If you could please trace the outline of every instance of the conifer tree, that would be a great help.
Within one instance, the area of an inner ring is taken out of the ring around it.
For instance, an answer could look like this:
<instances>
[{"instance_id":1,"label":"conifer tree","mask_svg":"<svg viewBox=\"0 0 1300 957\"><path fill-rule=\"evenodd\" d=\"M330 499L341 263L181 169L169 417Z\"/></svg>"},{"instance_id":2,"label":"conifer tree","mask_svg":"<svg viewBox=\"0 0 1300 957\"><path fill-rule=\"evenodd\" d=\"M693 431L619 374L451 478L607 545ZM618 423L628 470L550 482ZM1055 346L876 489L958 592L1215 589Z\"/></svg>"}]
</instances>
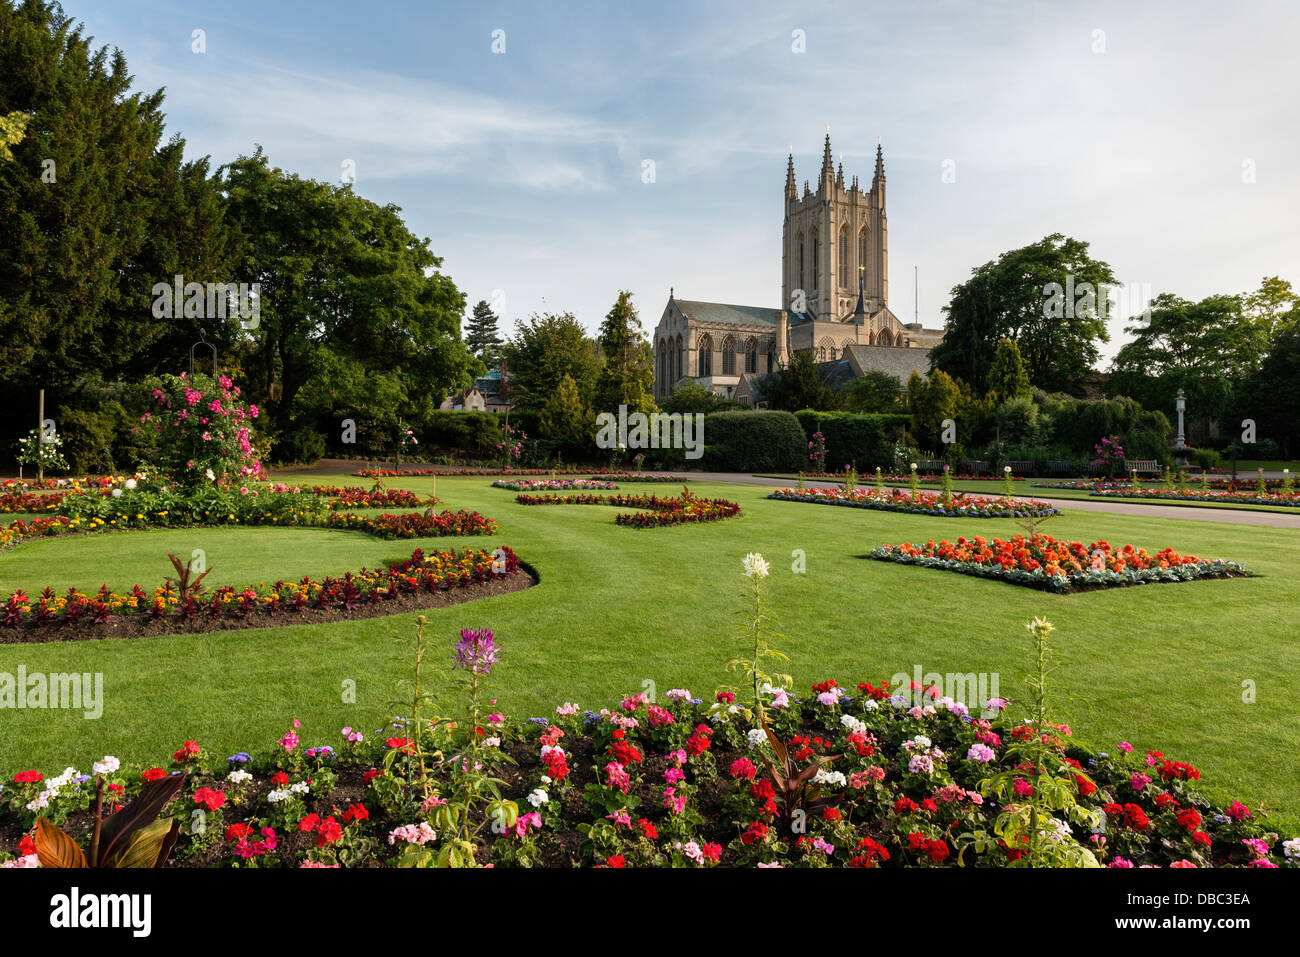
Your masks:
<instances>
[{"instance_id":1,"label":"conifer tree","mask_svg":"<svg viewBox=\"0 0 1300 957\"><path fill-rule=\"evenodd\" d=\"M503 342L498 330L498 317L494 314L487 300L480 300L474 307L466 326L465 343L470 352L482 361L490 370L498 366Z\"/></svg>"}]
</instances>

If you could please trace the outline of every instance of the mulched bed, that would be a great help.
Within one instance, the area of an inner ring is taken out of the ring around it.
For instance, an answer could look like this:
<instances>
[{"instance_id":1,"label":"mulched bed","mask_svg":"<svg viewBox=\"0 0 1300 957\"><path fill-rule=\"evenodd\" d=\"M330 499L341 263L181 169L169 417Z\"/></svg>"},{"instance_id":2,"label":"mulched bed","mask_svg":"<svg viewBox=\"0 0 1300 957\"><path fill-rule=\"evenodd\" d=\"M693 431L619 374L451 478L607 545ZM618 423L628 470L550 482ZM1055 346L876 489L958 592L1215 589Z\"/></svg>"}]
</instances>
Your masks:
<instances>
[{"instance_id":1,"label":"mulched bed","mask_svg":"<svg viewBox=\"0 0 1300 957\"><path fill-rule=\"evenodd\" d=\"M256 614L246 619L229 618L211 619L204 617L186 620L171 616L154 620L144 615L116 616L101 625L86 621L55 627L27 623L18 627L0 626L0 643L7 644L94 640L228 631L302 624L322 624L359 620L444 607L523 590L537 584L537 579L523 570L509 577L442 591L420 591L414 594L399 594L375 604L359 604L350 610L340 607L319 609L307 607L300 612L286 610L274 616Z\"/></svg>"}]
</instances>

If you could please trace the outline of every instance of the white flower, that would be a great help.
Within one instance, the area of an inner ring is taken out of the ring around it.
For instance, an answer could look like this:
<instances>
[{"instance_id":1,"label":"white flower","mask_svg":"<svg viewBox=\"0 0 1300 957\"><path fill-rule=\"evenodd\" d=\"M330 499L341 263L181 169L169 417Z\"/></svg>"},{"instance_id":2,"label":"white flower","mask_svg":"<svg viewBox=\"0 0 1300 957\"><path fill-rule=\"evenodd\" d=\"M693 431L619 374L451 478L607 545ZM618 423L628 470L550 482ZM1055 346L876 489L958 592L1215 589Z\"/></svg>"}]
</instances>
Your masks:
<instances>
[{"instance_id":1,"label":"white flower","mask_svg":"<svg viewBox=\"0 0 1300 957\"><path fill-rule=\"evenodd\" d=\"M534 807L539 807L543 804L549 802L549 794L544 790L539 788L533 790L527 797L527 801Z\"/></svg>"},{"instance_id":2,"label":"white flower","mask_svg":"<svg viewBox=\"0 0 1300 957\"><path fill-rule=\"evenodd\" d=\"M92 772L95 774L110 774L118 770L120 766L120 761L116 757L110 756L106 756L99 762L92 764Z\"/></svg>"},{"instance_id":3,"label":"white flower","mask_svg":"<svg viewBox=\"0 0 1300 957\"><path fill-rule=\"evenodd\" d=\"M924 735L917 734L912 740L916 747L921 750L925 750L931 748L932 740Z\"/></svg>"},{"instance_id":4,"label":"white flower","mask_svg":"<svg viewBox=\"0 0 1300 957\"><path fill-rule=\"evenodd\" d=\"M485 746L495 748L500 746L500 738L495 736L485 738L484 743Z\"/></svg>"},{"instance_id":5,"label":"white flower","mask_svg":"<svg viewBox=\"0 0 1300 957\"><path fill-rule=\"evenodd\" d=\"M310 787L308 783L303 781L290 785L289 790L291 793L298 794L304 794L309 793Z\"/></svg>"},{"instance_id":6,"label":"white flower","mask_svg":"<svg viewBox=\"0 0 1300 957\"><path fill-rule=\"evenodd\" d=\"M1282 845L1286 858L1291 859L1300 859L1300 838L1295 838L1285 841Z\"/></svg>"},{"instance_id":7,"label":"white flower","mask_svg":"<svg viewBox=\"0 0 1300 957\"><path fill-rule=\"evenodd\" d=\"M815 783L832 785L843 787L847 785L847 780L844 774L838 771L828 771L823 767L818 770L814 778Z\"/></svg>"},{"instance_id":8,"label":"white flower","mask_svg":"<svg viewBox=\"0 0 1300 957\"><path fill-rule=\"evenodd\" d=\"M67 767L63 773L52 779L46 781L52 793L67 784L74 778L79 776L79 772L75 768Z\"/></svg>"},{"instance_id":9,"label":"white flower","mask_svg":"<svg viewBox=\"0 0 1300 957\"><path fill-rule=\"evenodd\" d=\"M215 481L215 475L212 469L208 468L210 469L205 470L205 477L210 481Z\"/></svg>"},{"instance_id":10,"label":"white flower","mask_svg":"<svg viewBox=\"0 0 1300 957\"><path fill-rule=\"evenodd\" d=\"M125 481L124 485L127 490L134 490L137 486L137 482L134 478L130 478Z\"/></svg>"},{"instance_id":11,"label":"white flower","mask_svg":"<svg viewBox=\"0 0 1300 957\"><path fill-rule=\"evenodd\" d=\"M549 775L542 775L540 780L542 784L548 785L553 782Z\"/></svg>"},{"instance_id":12,"label":"white flower","mask_svg":"<svg viewBox=\"0 0 1300 957\"><path fill-rule=\"evenodd\" d=\"M274 789L268 793L266 798L269 803L278 803L289 799L292 795L290 791L283 789Z\"/></svg>"},{"instance_id":13,"label":"white flower","mask_svg":"<svg viewBox=\"0 0 1300 957\"><path fill-rule=\"evenodd\" d=\"M53 789L42 790L36 798L25 806L28 811L36 811L48 807L50 797L54 797L56 793Z\"/></svg>"},{"instance_id":14,"label":"white flower","mask_svg":"<svg viewBox=\"0 0 1300 957\"><path fill-rule=\"evenodd\" d=\"M869 699L864 702L863 706L865 711L873 711L878 710L879 705L875 700Z\"/></svg>"},{"instance_id":15,"label":"white flower","mask_svg":"<svg viewBox=\"0 0 1300 957\"><path fill-rule=\"evenodd\" d=\"M123 493L121 489L113 489L111 494L113 498L120 498Z\"/></svg>"},{"instance_id":16,"label":"white flower","mask_svg":"<svg viewBox=\"0 0 1300 957\"><path fill-rule=\"evenodd\" d=\"M1008 466L1004 466L1004 473L1009 474L1012 472L1011 466L1007 465Z\"/></svg>"},{"instance_id":17,"label":"white flower","mask_svg":"<svg viewBox=\"0 0 1300 957\"><path fill-rule=\"evenodd\" d=\"M911 465L911 470L914 471L918 468L918 466L916 462L912 462Z\"/></svg>"},{"instance_id":18,"label":"white flower","mask_svg":"<svg viewBox=\"0 0 1300 957\"><path fill-rule=\"evenodd\" d=\"M239 769L231 772L226 779L233 784L241 784L253 779L253 775L243 769Z\"/></svg>"},{"instance_id":19,"label":"white flower","mask_svg":"<svg viewBox=\"0 0 1300 957\"><path fill-rule=\"evenodd\" d=\"M865 733L867 729L866 724L852 715L846 713L841 716L840 723L852 733Z\"/></svg>"},{"instance_id":20,"label":"white flower","mask_svg":"<svg viewBox=\"0 0 1300 957\"><path fill-rule=\"evenodd\" d=\"M768 576L770 567L768 562L765 561L760 553L748 553L743 560L745 577L762 579Z\"/></svg>"},{"instance_id":21,"label":"white flower","mask_svg":"<svg viewBox=\"0 0 1300 957\"><path fill-rule=\"evenodd\" d=\"M759 747L767 741L767 737L766 733L762 728L752 729L746 735L748 742L751 747Z\"/></svg>"}]
</instances>

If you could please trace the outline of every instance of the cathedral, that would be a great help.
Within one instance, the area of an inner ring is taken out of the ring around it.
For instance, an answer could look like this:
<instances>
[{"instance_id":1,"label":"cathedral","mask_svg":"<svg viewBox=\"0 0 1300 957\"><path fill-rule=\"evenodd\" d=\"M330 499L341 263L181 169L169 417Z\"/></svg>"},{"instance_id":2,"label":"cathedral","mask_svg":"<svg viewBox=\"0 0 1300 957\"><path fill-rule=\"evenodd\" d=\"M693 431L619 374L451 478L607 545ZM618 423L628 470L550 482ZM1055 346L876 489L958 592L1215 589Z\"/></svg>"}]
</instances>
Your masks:
<instances>
[{"instance_id":1,"label":"cathedral","mask_svg":"<svg viewBox=\"0 0 1300 957\"><path fill-rule=\"evenodd\" d=\"M665 399L688 380L749 404L761 404L761 377L786 364L795 351L812 351L827 380L838 384L869 371L886 371L905 383L913 370L927 373L929 350L940 341L944 332L902 322L888 307L888 264L885 175L882 149L878 146L870 190L862 190L856 176L846 184L842 164L834 168L828 133L816 192L805 181L801 195L796 185L793 154L789 158L785 181L782 262L782 305L778 308L678 299L672 292L653 336L656 399Z\"/></svg>"}]
</instances>

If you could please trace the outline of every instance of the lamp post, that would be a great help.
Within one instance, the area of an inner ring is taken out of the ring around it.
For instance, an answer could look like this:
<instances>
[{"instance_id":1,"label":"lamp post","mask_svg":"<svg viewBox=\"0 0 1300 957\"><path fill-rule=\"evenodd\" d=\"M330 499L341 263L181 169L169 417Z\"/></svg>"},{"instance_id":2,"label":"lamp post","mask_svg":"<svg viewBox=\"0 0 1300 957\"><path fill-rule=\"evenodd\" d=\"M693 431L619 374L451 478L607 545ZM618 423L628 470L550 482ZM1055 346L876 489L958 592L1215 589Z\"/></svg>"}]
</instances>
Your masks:
<instances>
[{"instance_id":1,"label":"lamp post","mask_svg":"<svg viewBox=\"0 0 1300 957\"><path fill-rule=\"evenodd\" d=\"M1183 467L1187 465L1187 456L1195 450L1185 444L1185 434L1184 419L1186 407L1185 392L1180 388L1177 393L1175 406L1178 420L1176 440L1172 450L1174 454L1176 465Z\"/></svg>"}]
</instances>

